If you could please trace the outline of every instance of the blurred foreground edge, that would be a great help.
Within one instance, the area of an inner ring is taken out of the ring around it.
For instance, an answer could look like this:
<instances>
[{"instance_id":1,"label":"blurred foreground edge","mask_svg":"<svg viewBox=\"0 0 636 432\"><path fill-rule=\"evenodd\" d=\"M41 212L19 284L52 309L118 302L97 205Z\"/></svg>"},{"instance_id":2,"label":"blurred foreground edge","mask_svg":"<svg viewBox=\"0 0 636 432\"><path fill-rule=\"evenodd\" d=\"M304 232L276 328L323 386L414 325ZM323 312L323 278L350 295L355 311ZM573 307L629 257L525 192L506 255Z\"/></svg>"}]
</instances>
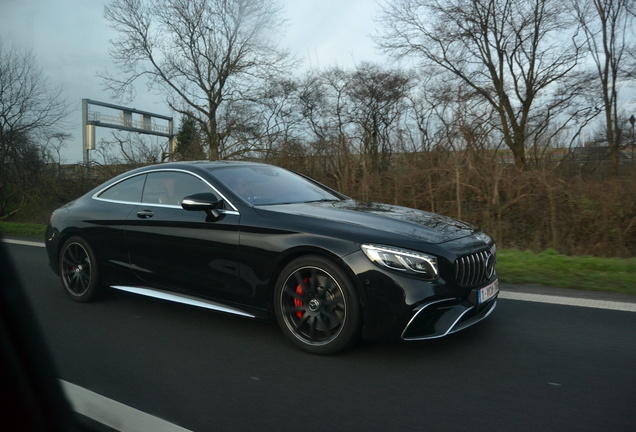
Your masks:
<instances>
[{"instance_id":1,"label":"blurred foreground edge","mask_svg":"<svg viewBox=\"0 0 636 432\"><path fill-rule=\"evenodd\" d=\"M0 244L0 430L16 432L31 431L79 432L96 431L104 432L111 429L73 412L60 384L53 361L25 294L3 243Z\"/></svg>"}]
</instances>

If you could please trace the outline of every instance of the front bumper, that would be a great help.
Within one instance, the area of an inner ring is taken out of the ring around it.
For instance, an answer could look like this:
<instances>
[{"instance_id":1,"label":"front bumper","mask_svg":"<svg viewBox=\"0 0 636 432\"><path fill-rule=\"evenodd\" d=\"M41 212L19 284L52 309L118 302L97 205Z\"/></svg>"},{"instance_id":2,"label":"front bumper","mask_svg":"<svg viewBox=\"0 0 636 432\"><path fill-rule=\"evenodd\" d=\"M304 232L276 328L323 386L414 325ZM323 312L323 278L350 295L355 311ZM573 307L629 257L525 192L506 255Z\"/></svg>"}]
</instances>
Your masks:
<instances>
[{"instance_id":1,"label":"front bumper","mask_svg":"<svg viewBox=\"0 0 636 432\"><path fill-rule=\"evenodd\" d=\"M497 295L483 304L476 305L469 301L460 301L456 299L447 299L425 304L416 310L414 315L408 323L401 335L401 339L408 341L431 339L445 336L464 329L477 323L490 315L495 308L497 303Z\"/></svg>"},{"instance_id":2,"label":"front bumper","mask_svg":"<svg viewBox=\"0 0 636 432\"><path fill-rule=\"evenodd\" d=\"M486 285L473 288L461 288L440 278L433 282L427 282L383 269L371 263L362 252L345 256L345 263L353 272L353 278L356 282L361 299L363 314L363 322L362 335L365 340L376 341L385 341L397 339L410 340L418 340L442 337L473 325L490 315L496 306L497 292L485 301L478 296L478 292L487 286L496 284L496 274Z\"/></svg>"}]
</instances>

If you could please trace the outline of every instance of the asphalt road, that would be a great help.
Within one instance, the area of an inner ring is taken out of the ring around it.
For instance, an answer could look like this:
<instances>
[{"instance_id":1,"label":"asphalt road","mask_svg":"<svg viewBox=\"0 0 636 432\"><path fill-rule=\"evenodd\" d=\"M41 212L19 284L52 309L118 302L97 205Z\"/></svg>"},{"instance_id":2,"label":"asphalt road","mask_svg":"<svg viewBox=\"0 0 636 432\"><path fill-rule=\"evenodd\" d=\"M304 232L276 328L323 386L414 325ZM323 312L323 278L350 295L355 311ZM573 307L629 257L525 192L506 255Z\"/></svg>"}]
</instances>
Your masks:
<instances>
[{"instance_id":1,"label":"asphalt road","mask_svg":"<svg viewBox=\"0 0 636 432\"><path fill-rule=\"evenodd\" d=\"M47 264L44 248L6 244L59 370L60 378L192 431L423 431L636 431L636 313L500 299L497 309L487 320L472 328L443 339L413 343L362 345L336 356L320 357L299 352L283 336L275 325L118 292L97 303L79 304L68 299Z\"/></svg>"}]
</instances>

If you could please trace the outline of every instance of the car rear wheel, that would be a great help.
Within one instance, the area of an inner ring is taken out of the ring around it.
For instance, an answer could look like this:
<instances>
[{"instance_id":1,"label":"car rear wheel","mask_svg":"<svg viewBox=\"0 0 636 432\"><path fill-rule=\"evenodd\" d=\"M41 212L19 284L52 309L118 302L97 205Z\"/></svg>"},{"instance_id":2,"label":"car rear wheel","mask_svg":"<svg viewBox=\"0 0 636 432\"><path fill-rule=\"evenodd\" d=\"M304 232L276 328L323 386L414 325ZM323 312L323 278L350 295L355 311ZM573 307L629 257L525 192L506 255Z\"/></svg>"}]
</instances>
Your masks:
<instances>
[{"instance_id":1,"label":"car rear wheel","mask_svg":"<svg viewBox=\"0 0 636 432\"><path fill-rule=\"evenodd\" d=\"M360 325L360 305L356 294L348 278L340 268L329 260L319 256L307 256L293 261L283 269L277 281L275 293L275 311L281 330L298 346L307 352L326 355L340 351L349 346L359 337Z\"/></svg>"},{"instance_id":2,"label":"car rear wheel","mask_svg":"<svg viewBox=\"0 0 636 432\"><path fill-rule=\"evenodd\" d=\"M83 239L79 237L73 237L66 241L61 251L59 265L61 280L66 293L73 299L80 302L87 302L96 299L101 293L102 288L99 283L98 270L94 254L88 243Z\"/></svg>"}]
</instances>

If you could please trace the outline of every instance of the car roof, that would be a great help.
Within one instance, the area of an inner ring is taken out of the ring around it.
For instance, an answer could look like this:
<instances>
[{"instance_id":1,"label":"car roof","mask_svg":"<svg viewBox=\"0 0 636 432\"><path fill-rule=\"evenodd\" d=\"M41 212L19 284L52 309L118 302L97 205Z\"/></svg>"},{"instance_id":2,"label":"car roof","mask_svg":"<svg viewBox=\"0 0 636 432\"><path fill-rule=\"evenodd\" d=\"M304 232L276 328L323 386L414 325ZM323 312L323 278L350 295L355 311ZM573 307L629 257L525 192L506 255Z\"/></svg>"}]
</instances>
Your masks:
<instances>
[{"instance_id":1,"label":"car roof","mask_svg":"<svg viewBox=\"0 0 636 432\"><path fill-rule=\"evenodd\" d=\"M143 168L152 169L187 168L185 167L196 168L209 169L222 168L236 166L270 166L266 164L248 161L238 161L228 160L208 161L203 160L199 161L186 161L170 162L147 166Z\"/></svg>"},{"instance_id":2,"label":"car roof","mask_svg":"<svg viewBox=\"0 0 636 432\"><path fill-rule=\"evenodd\" d=\"M132 169L122 173L106 181L94 189L86 194L92 196L96 191L101 190L129 177L153 171L164 170L187 170L194 173L205 174L216 169L231 167L264 166L273 166L271 165L247 161L228 161L224 160L216 161L204 161L183 161L171 162L149 165L144 166Z\"/></svg>"},{"instance_id":3,"label":"car roof","mask_svg":"<svg viewBox=\"0 0 636 432\"><path fill-rule=\"evenodd\" d=\"M247 161L227 161L223 160L219 161L185 161L171 162L149 165L130 170L112 179L109 183L113 180L118 181L125 177L140 174L147 172L161 170L187 170L200 173L213 171L217 169L232 167L265 166L271 166L271 165Z\"/></svg>"}]
</instances>

